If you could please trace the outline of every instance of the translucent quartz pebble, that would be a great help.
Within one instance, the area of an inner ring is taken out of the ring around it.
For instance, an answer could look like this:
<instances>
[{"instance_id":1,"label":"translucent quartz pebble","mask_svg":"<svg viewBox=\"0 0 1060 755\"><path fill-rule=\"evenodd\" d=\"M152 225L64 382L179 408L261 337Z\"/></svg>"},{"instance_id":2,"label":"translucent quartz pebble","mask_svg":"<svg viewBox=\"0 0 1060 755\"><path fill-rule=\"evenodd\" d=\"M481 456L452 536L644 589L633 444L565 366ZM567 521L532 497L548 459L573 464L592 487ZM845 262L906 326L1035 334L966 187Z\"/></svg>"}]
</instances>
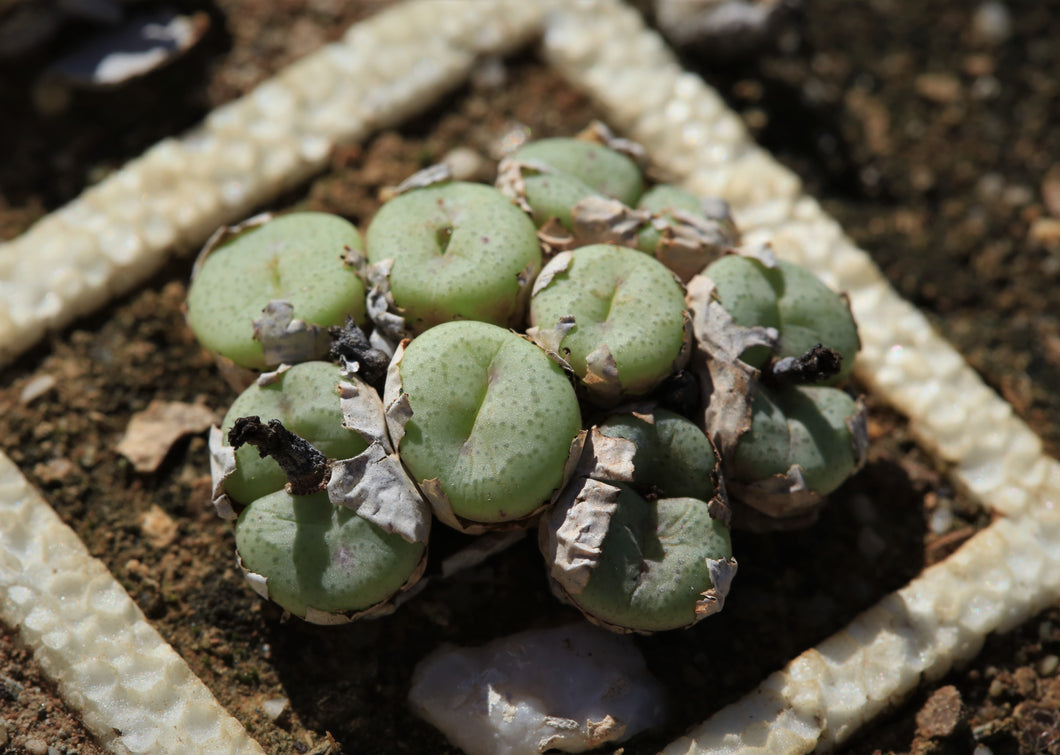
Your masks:
<instances>
[{"instance_id":1,"label":"translucent quartz pebble","mask_svg":"<svg viewBox=\"0 0 1060 755\"><path fill-rule=\"evenodd\" d=\"M582 623L550 629L526 631L476 648L443 647L419 663L415 671L409 698L414 709L470 755L532 755L552 749L568 752L583 752L611 742L621 742L661 721L663 714L663 688L648 672L640 652L630 639Z\"/></svg>"}]
</instances>

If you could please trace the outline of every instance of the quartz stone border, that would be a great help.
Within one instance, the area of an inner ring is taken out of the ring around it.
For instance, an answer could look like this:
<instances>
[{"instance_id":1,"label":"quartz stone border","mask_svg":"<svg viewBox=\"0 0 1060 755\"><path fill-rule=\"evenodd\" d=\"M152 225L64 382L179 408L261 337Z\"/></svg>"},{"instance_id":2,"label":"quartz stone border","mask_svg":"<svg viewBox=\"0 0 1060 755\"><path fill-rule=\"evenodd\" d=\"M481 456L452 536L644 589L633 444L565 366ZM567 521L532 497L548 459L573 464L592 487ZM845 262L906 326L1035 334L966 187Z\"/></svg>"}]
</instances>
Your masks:
<instances>
[{"instance_id":1,"label":"quartz stone border","mask_svg":"<svg viewBox=\"0 0 1060 755\"><path fill-rule=\"evenodd\" d=\"M215 226L240 219L248 210L323 167L331 145L399 122L463 81L478 55L510 51L543 32L543 58L593 98L619 133L641 142L658 165L696 192L727 198L748 241L769 240L779 255L808 266L833 286L849 292L864 344L855 372L874 392L907 415L921 442L953 467L956 479L1002 518L814 649L807 650L737 703L726 707L667 748L666 753L803 753L831 748L913 690L922 678L936 678L977 652L987 634L1012 628L1060 598L1060 463L1043 455L1040 441L912 305L900 298L873 263L801 188L798 178L753 143L739 119L701 79L681 70L668 46L619 0L466 0L441 3L411 0L351 28L344 39L298 62L239 101L218 109L187 137L168 139L0 249L0 364L34 344L48 328L60 327L141 281L175 249L196 245ZM165 645L103 566L92 558L5 456L0 459L0 617L19 632L92 731L114 752L181 751L158 725L191 716L193 732L232 732L222 751L254 751L250 739ZM116 644L102 650L81 650L84 632ZM72 595L81 612L68 619L54 608Z\"/></svg>"}]
</instances>

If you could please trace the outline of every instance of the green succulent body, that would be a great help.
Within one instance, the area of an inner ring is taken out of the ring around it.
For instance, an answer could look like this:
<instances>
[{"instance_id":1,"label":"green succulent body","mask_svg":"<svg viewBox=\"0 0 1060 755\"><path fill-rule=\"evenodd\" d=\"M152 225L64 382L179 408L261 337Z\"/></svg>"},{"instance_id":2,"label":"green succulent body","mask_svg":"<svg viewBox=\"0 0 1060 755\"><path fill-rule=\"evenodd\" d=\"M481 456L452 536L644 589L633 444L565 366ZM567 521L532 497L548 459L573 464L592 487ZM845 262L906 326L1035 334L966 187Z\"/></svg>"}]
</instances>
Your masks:
<instances>
[{"instance_id":1,"label":"green succulent body","mask_svg":"<svg viewBox=\"0 0 1060 755\"><path fill-rule=\"evenodd\" d=\"M241 513L235 527L236 544L243 568L266 577L269 597L291 613L305 617L308 608L334 613L365 610L386 600L399 590L415 571L424 555L426 544L408 542L396 533L388 533L346 508L332 504L324 492L306 496L293 496L281 489L257 500Z\"/></svg>"},{"instance_id":2,"label":"green succulent body","mask_svg":"<svg viewBox=\"0 0 1060 755\"><path fill-rule=\"evenodd\" d=\"M400 457L416 481L437 479L456 516L475 522L497 523L520 519L540 508L560 485L572 442L580 429L580 413L574 391L560 368L532 343L503 328L479 322L457 322L440 325L425 332L407 346L400 363L400 390L407 394L412 413L399 446Z\"/></svg>"},{"instance_id":3,"label":"green succulent body","mask_svg":"<svg viewBox=\"0 0 1060 755\"><path fill-rule=\"evenodd\" d=\"M700 428L684 417L671 411L656 408L650 422L633 414L612 415L599 429L605 436L630 440L636 445L637 451L633 461L637 484L660 491L664 496L696 498L705 501L710 500L716 493L714 482L717 465L717 459L710 441Z\"/></svg>"},{"instance_id":4,"label":"green succulent body","mask_svg":"<svg viewBox=\"0 0 1060 755\"><path fill-rule=\"evenodd\" d=\"M477 320L505 326L520 324L525 316L525 305L529 287L541 266L541 253L533 223L507 197L492 187L478 184L458 182L413 190L388 201L373 219L366 234L368 260L374 264L390 258L394 262L389 277L390 292L412 332L419 333L435 325L457 319Z\"/></svg>"},{"instance_id":5,"label":"green succulent body","mask_svg":"<svg viewBox=\"0 0 1060 755\"><path fill-rule=\"evenodd\" d=\"M530 320L536 328L544 330L555 328L565 316L574 315L576 326L561 339L559 352L569 361L575 373L584 380L590 371L592 354L605 346L613 357L623 395L638 395L649 391L672 372L685 343L685 310L683 289L666 267L653 258L629 248L600 244L575 249L566 268L556 273L546 285L538 288L531 299Z\"/></svg>"},{"instance_id":6,"label":"green succulent body","mask_svg":"<svg viewBox=\"0 0 1060 755\"><path fill-rule=\"evenodd\" d=\"M287 301L293 305L293 318L324 327L342 325L350 315L361 325L365 320L365 288L354 267L343 260L347 250L362 250L362 242L356 227L340 217L325 213L305 212L278 216L261 225L242 232L206 255L190 286L187 303L188 323L203 346L240 366L258 370L276 366L266 364L262 345L254 336L254 323L271 300Z\"/></svg>"},{"instance_id":7,"label":"green succulent body","mask_svg":"<svg viewBox=\"0 0 1060 755\"><path fill-rule=\"evenodd\" d=\"M728 530L720 520L712 518L706 502L692 498L668 498L651 501L623 485L617 508L601 548L601 556L585 588L575 597L579 607L609 624L642 632L662 631L687 626L697 621L696 605L704 592L714 587L706 557L730 559L732 552Z\"/></svg>"},{"instance_id":8,"label":"green succulent body","mask_svg":"<svg viewBox=\"0 0 1060 755\"><path fill-rule=\"evenodd\" d=\"M718 298L735 323L744 327L762 326L775 328L779 331L778 357L798 357L819 343L838 352L842 358L841 371L826 384L837 384L849 377L860 342L855 324L846 301L807 270L794 264L781 260L772 268L753 258L737 255L728 255L711 264L704 272L715 282ZM773 353L767 346L755 346L746 350L741 358L753 367L762 368Z\"/></svg>"},{"instance_id":9,"label":"green succulent body","mask_svg":"<svg viewBox=\"0 0 1060 755\"><path fill-rule=\"evenodd\" d=\"M361 435L343 427L337 387L342 378L337 366L324 362L307 362L295 366L280 375L276 382L263 386L252 384L233 403L226 415L221 429L226 439L237 418L257 415L264 422L274 419L280 420L288 430L308 440L329 459L349 459L365 450L367 443ZM244 505L284 487L287 478L273 458L260 457L255 447L247 445L236 450L236 469L225 481L226 492L235 501Z\"/></svg>"},{"instance_id":10,"label":"green succulent body","mask_svg":"<svg viewBox=\"0 0 1060 755\"><path fill-rule=\"evenodd\" d=\"M568 230L573 227L571 212L573 206L586 197L601 196L614 198L628 205L634 205L643 191L643 179L640 169L632 159L599 143L571 138L554 138L532 142L515 151L511 157L516 160L538 162L550 167L550 171L524 176L525 194L535 223L540 226L551 218L557 218Z\"/></svg>"},{"instance_id":11,"label":"green succulent body","mask_svg":"<svg viewBox=\"0 0 1060 755\"><path fill-rule=\"evenodd\" d=\"M773 390L756 385L753 395L750 429L742 436L727 460L727 478L740 483L752 483L774 475L784 475L793 464L800 466L808 489L824 496L833 491L854 472L859 464L858 445L851 426L861 410L856 401L841 390L824 386L785 387Z\"/></svg>"}]
</instances>

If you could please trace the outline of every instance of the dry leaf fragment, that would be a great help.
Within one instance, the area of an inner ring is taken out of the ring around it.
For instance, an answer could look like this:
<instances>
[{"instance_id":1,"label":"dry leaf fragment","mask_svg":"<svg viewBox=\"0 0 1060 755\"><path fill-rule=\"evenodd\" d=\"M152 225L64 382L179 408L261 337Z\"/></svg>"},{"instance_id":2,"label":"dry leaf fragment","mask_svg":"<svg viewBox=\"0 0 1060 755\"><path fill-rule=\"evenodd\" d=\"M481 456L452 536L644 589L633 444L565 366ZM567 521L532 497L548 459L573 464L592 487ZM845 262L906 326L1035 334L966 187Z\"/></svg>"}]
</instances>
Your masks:
<instances>
[{"instance_id":1,"label":"dry leaf fragment","mask_svg":"<svg viewBox=\"0 0 1060 755\"><path fill-rule=\"evenodd\" d=\"M214 411L204 405L153 400L146 410L134 414L116 450L131 461L138 472L147 473L154 472L160 465L174 443L185 435L199 433L209 428L215 421Z\"/></svg>"},{"instance_id":2,"label":"dry leaf fragment","mask_svg":"<svg viewBox=\"0 0 1060 755\"><path fill-rule=\"evenodd\" d=\"M374 442L364 452L353 458L333 463L331 477L327 487L328 496L332 503L345 506L387 532L395 532L410 542L426 542L430 527L430 511L427 504L405 472L396 454L388 454L382 443Z\"/></svg>"},{"instance_id":3,"label":"dry leaf fragment","mask_svg":"<svg viewBox=\"0 0 1060 755\"><path fill-rule=\"evenodd\" d=\"M282 300L272 300L265 306L260 317L253 322L253 337L262 343L265 362L269 364L294 364L317 359L328 353L331 341L328 329L293 317L294 307L290 302Z\"/></svg>"}]
</instances>

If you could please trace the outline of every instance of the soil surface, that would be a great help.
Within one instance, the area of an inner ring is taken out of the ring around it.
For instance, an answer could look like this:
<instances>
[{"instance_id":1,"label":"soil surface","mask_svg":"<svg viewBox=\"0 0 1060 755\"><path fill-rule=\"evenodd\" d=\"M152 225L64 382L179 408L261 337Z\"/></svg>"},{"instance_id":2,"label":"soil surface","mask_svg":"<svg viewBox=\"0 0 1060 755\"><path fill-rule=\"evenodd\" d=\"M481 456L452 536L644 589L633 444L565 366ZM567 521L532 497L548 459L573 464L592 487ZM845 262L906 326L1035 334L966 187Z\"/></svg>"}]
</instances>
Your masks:
<instances>
[{"instance_id":1,"label":"soil surface","mask_svg":"<svg viewBox=\"0 0 1060 755\"><path fill-rule=\"evenodd\" d=\"M744 61L719 64L689 50L685 62L718 87L765 146L794 168L905 296L917 304L1043 439L1050 454L1060 454L1060 321L1053 293L1060 278L1060 94L1054 63L1060 15L1035 2L1009 2L1011 34L992 42L968 3L953 0L918 3L815 1L779 45ZM202 404L220 420L234 395L188 331L181 313L191 261L178 259L133 295L55 335L5 371L0 386L0 444L133 596L145 613L223 703L270 753L345 752L446 753L454 750L404 703L414 664L442 641L466 644L575 618L549 595L539 554L529 539L476 568L433 583L393 616L340 628L317 627L288 619L245 587L235 566L230 528L212 512L204 432L177 441L155 472L139 473L116 449L132 417L156 400ZM717 708L751 690L762 678L949 553L990 519L947 478L947 470L915 445L902 418L869 395L871 450L866 468L834 495L817 525L797 533L733 536L740 570L724 612L687 631L637 639L652 669L671 691L671 718L664 728L628 743L625 753L650 753ZM14 147L0 169L0 238L9 238L163 136L177 132L387 2L222 0L210 7L213 29L194 52L147 79L110 92L75 92L66 111L44 116L31 104L34 74L84 30L72 25L18 64L0 69L0 104L23 117L0 121L0 138ZM469 84L416 121L360 144L336 148L328 172L274 205L338 212L364 227L378 207L377 193L463 144L479 155L487 180L505 139L520 131L537 137L578 132L597 114L586 99L529 55L481 66ZM847 752L1060 753L1060 610L1052 608L1005 636L990 637L974 662L920 689L909 702L856 737ZM9 629L0 626L0 752L101 752ZM467 541L438 527L433 560ZM268 715L264 702L286 700L279 717Z\"/></svg>"}]
</instances>

